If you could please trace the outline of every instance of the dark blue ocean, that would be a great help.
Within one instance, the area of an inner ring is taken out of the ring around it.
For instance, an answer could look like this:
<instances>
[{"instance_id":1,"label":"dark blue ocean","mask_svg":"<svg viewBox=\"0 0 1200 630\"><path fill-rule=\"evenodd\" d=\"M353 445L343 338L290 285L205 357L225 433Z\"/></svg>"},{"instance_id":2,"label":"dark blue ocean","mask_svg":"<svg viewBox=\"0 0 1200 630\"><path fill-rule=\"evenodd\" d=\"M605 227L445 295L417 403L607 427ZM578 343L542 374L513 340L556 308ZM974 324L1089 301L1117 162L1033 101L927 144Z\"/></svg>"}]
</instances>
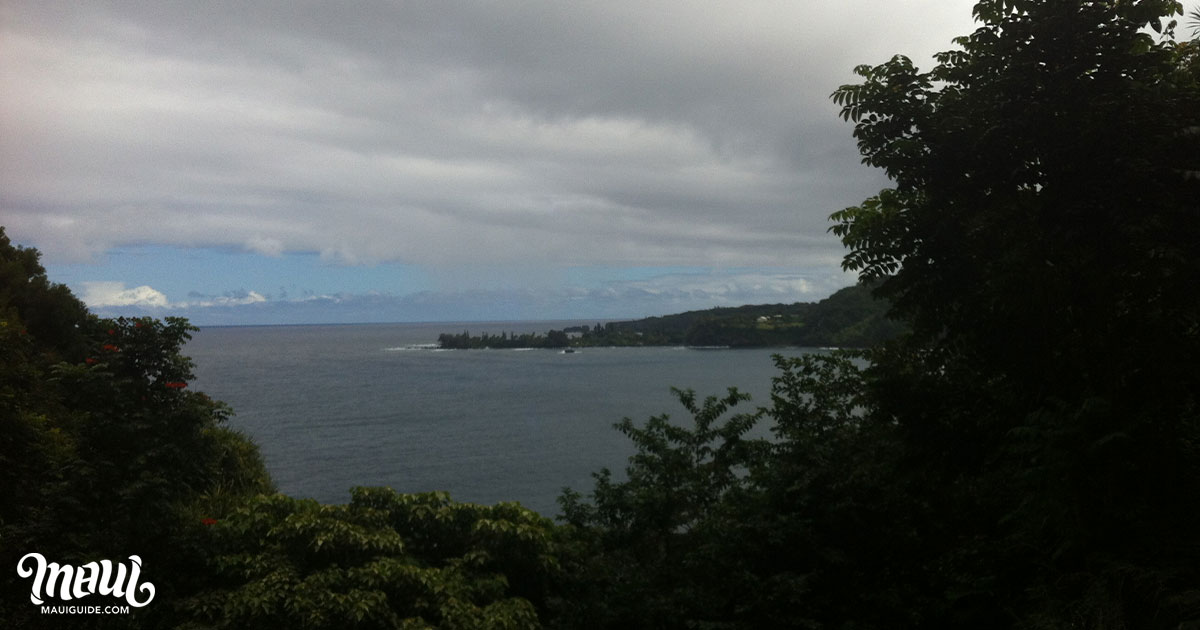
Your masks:
<instances>
[{"instance_id":1,"label":"dark blue ocean","mask_svg":"<svg viewBox=\"0 0 1200 630\"><path fill-rule=\"evenodd\" d=\"M691 419L670 393L671 386L694 389L700 397L723 393L732 385L754 396L747 409L768 404L774 352L792 357L811 350L797 349L586 348L573 353L551 350L438 350L434 345L440 332L538 332L584 322L525 322L488 324L383 324L298 326L212 327L197 332L184 350L196 362L195 388L231 405L237 414L229 423L257 441L280 492L330 503L346 502L353 485L389 486L401 492L447 490L455 500L487 504L515 500L550 517L558 513L556 499L566 485L586 494L592 487L591 474L605 466L620 473L633 448L612 425L627 416L639 422L664 412L685 423Z\"/></svg>"}]
</instances>

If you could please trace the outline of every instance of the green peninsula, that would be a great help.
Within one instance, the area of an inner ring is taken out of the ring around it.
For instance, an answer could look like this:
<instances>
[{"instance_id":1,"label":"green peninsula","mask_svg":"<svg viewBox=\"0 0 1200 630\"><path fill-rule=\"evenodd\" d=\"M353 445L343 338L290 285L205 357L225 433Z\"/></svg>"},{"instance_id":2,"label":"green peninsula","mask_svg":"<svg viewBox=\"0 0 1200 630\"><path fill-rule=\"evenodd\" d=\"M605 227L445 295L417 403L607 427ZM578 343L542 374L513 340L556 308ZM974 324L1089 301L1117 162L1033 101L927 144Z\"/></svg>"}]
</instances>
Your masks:
<instances>
[{"instance_id":1,"label":"green peninsula","mask_svg":"<svg viewBox=\"0 0 1200 630\"><path fill-rule=\"evenodd\" d=\"M470 336L469 332L439 335L438 342L443 349L609 347L614 346L678 346L767 347L778 346L843 347L866 347L895 336L903 331L903 326L887 317L888 303L872 296L872 284L859 284L838 291L826 299L813 303L771 304L716 308L641 319L552 330L545 334L510 334Z\"/></svg>"}]
</instances>

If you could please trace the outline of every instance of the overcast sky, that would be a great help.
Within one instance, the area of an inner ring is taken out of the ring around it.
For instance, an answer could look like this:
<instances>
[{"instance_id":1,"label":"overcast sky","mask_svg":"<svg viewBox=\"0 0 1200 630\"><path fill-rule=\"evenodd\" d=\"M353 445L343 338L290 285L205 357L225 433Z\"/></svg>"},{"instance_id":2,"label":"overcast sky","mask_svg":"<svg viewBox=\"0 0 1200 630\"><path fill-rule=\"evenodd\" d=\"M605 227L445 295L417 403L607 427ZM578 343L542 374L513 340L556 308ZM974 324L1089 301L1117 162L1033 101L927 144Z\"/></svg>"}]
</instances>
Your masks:
<instances>
[{"instance_id":1,"label":"overcast sky","mask_svg":"<svg viewBox=\"0 0 1200 630\"><path fill-rule=\"evenodd\" d=\"M15 242L40 249L52 280L68 284L97 311L188 315L201 324L632 317L736 303L813 301L854 280L840 271L841 246L827 231L829 213L857 203L887 183L861 165L848 124L840 120L828 94L853 79L851 68L906 53L921 67L972 27L969 0L605 1L601 2L479 1L310 3L293 1L83 2L4 0L0 4L0 221Z\"/></svg>"}]
</instances>

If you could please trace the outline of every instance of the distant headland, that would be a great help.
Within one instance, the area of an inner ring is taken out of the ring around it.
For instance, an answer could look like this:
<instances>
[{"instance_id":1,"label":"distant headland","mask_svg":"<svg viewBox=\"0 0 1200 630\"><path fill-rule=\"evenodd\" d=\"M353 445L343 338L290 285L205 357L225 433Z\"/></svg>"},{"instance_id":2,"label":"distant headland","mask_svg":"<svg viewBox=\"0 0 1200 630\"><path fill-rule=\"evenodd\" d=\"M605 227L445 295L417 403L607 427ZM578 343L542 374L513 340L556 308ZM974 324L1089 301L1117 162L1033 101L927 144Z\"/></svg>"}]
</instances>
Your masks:
<instances>
[{"instance_id":1,"label":"distant headland","mask_svg":"<svg viewBox=\"0 0 1200 630\"><path fill-rule=\"evenodd\" d=\"M904 330L903 326L887 317L888 302L873 298L871 285L859 284L838 291L826 299L814 303L772 304L714 308L635 320L551 330L544 334L527 333L472 336L468 330L458 334L444 333L436 341L444 349L563 348L629 346L721 346L733 348L787 346L822 347L866 347L895 336Z\"/></svg>"}]
</instances>

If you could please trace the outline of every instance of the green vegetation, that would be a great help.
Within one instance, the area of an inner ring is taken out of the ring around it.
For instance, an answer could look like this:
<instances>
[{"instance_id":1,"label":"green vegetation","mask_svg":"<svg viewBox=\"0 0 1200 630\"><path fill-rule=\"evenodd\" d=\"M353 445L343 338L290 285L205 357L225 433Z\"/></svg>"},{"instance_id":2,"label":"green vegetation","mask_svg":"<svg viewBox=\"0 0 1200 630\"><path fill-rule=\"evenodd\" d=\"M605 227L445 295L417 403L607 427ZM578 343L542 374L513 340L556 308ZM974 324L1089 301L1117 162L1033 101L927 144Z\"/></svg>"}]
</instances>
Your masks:
<instances>
[{"instance_id":1,"label":"green vegetation","mask_svg":"<svg viewBox=\"0 0 1200 630\"><path fill-rule=\"evenodd\" d=\"M225 628L539 628L538 605L544 606L547 585L558 573L551 521L513 503L487 507L451 502L444 493L400 495L386 488L355 488L348 505L323 505L278 495L257 497L228 518L213 525L207 543L215 556L201 591L185 600L180 608L206 627Z\"/></svg>"},{"instance_id":2,"label":"green vegetation","mask_svg":"<svg viewBox=\"0 0 1200 630\"><path fill-rule=\"evenodd\" d=\"M510 334L471 336L468 331L458 335L442 334L437 340L444 349L669 346L779 347L786 346L819 347L867 347L895 337L904 330L902 325L888 318L886 301L873 299L871 283L844 288L818 303L804 303L723 307L650 318L549 331L545 336L534 334Z\"/></svg>"},{"instance_id":3,"label":"green vegetation","mask_svg":"<svg viewBox=\"0 0 1200 630\"><path fill-rule=\"evenodd\" d=\"M440 334L437 341L442 349L476 349L491 348L495 349L510 348L564 348L571 344L566 331L552 330L545 335L527 333L522 335L503 333L499 336L484 334L473 338L467 330L458 335L446 334Z\"/></svg>"},{"instance_id":4,"label":"green vegetation","mask_svg":"<svg viewBox=\"0 0 1200 630\"><path fill-rule=\"evenodd\" d=\"M902 325L887 318L888 304L872 296L872 283L862 283L840 290L819 302L718 308L609 324L598 338L591 339L585 334L582 345L623 345L619 341L631 339L653 340L655 345L676 345L750 347L792 346L813 347L868 347L894 337L903 331ZM609 337L618 342L609 344Z\"/></svg>"},{"instance_id":5,"label":"green vegetation","mask_svg":"<svg viewBox=\"0 0 1200 630\"><path fill-rule=\"evenodd\" d=\"M181 319L98 319L63 286L49 283L34 251L13 246L0 227L0 475L0 563L7 568L0 576L6 595L0 603L0 616L16 628L52 623L29 604L29 589L12 570L23 554L36 551L57 562L76 565L103 558L122 560L133 554L143 554L155 576L159 598L169 600L190 588L188 577L206 560L194 542L203 530L203 519L222 518L245 498L272 488L254 444L221 425L230 413L225 406L187 388L193 365L179 350L193 328ZM150 619L165 606L145 613Z\"/></svg>"},{"instance_id":6,"label":"green vegetation","mask_svg":"<svg viewBox=\"0 0 1200 630\"><path fill-rule=\"evenodd\" d=\"M639 448L626 469L626 480L618 482L607 469L599 473L589 500L570 490L561 499L568 533L587 559L571 577L570 587L577 590L559 612L563 628L662 628L905 627L917 619L919 583L905 583L903 576L918 574L922 567L893 545L917 534L904 519L905 496L891 496L887 476L896 456L888 453L887 431L864 418L863 374L848 355L776 358L782 374L774 380L771 408L732 414L747 398L736 390L698 402L690 390L676 393L692 420L692 429L659 415L640 427L627 420L617 426ZM747 432L765 417L772 422L773 439L746 439ZM902 569L902 576L879 570Z\"/></svg>"},{"instance_id":7,"label":"green vegetation","mask_svg":"<svg viewBox=\"0 0 1200 630\"><path fill-rule=\"evenodd\" d=\"M0 618L14 627L54 626L61 618L41 615L11 568L30 550L69 564L140 554L159 591L153 604L128 616L81 617L79 625L149 628L1017 628L1174 629L1200 626L1200 324L1200 41L1157 40L1143 28L1170 33L1179 5L1171 1L1109 2L983 0L974 7L981 26L924 73L902 57L856 71L863 81L835 91L867 163L885 169L895 186L832 217L848 252L844 265L873 283L907 331L868 350L782 359L767 406L742 412L746 397L735 390L699 401L690 390L676 393L691 422L681 425L665 415L617 426L638 447L622 478L601 470L589 494L565 491L561 526L511 503L488 507L452 503L445 495L399 495L387 489L354 489L349 504L328 506L274 494L253 444L221 425L231 411L188 387L192 364L178 352L191 329L182 319L96 319L63 287L49 283L34 251L12 246L0 229L0 562ZM642 338L668 329L694 331L766 315L749 311L644 320ZM823 324L772 311L763 330L852 330L854 317ZM770 439L748 437L758 423L769 423Z\"/></svg>"}]
</instances>

